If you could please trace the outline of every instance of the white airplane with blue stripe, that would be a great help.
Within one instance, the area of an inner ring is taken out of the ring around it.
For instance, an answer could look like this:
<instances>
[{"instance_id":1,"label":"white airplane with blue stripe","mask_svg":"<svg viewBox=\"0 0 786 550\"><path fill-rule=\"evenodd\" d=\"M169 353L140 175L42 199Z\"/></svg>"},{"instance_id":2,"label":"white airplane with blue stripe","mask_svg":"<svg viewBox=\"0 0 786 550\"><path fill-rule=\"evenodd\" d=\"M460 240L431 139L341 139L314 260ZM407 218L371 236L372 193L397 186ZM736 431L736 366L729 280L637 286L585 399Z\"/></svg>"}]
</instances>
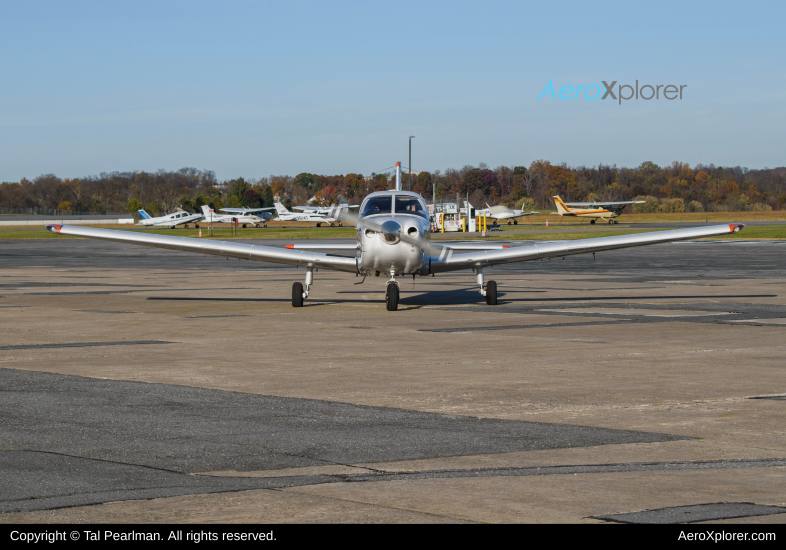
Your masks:
<instances>
[{"instance_id":1,"label":"white airplane with blue stripe","mask_svg":"<svg viewBox=\"0 0 786 550\"><path fill-rule=\"evenodd\" d=\"M194 223L195 227L199 227L197 222L201 220L204 216L201 214L190 214L182 210L168 215L156 217L151 217L148 213L143 210L138 210L141 218L138 225L146 226L165 227L175 228L178 225L183 225L187 228L189 223Z\"/></svg>"}]
</instances>

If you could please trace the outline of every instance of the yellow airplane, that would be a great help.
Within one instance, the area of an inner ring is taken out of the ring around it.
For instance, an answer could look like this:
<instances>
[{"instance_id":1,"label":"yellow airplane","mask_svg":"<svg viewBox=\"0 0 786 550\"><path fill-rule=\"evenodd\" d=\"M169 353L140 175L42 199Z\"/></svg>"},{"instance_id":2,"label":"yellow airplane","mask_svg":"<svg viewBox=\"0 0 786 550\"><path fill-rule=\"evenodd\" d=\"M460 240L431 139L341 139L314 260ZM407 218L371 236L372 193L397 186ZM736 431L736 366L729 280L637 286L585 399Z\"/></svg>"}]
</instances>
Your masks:
<instances>
[{"instance_id":1,"label":"yellow airplane","mask_svg":"<svg viewBox=\"0 0 786 550\"><path fill-rule=\"evenodd\" d=\"M619 223L614 218L619 217L625 207L630 204L636 204L646 202L644 201L628 201L590 202L573 202L567 203L563 202L559 196L554 196L553 198L558 211L556 214L562 216L585 217L590 219L590 224L595 224L597 219L601 219L611 224Z\"/></svg>"}]
</instances>

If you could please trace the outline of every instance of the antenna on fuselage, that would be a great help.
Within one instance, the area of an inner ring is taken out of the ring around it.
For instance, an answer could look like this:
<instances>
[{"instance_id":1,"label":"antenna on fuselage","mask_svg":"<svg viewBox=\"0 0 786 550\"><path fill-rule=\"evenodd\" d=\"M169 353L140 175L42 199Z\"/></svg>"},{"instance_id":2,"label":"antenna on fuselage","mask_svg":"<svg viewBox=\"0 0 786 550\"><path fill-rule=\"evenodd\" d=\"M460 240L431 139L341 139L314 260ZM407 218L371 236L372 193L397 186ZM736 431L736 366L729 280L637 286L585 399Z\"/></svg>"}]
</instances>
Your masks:
<instances>
[{"instance_id":1,"label":"antenna on fuselage","mask_svg":"<svg viewBox=\"0 0 786 550\"><path fill-rule=\"evenodd\" d=\"M396 191L400 191L402 190L401 181L401 164L400 162L396 162L396 185L395 189Z\"/></svg>"}]
</instances>

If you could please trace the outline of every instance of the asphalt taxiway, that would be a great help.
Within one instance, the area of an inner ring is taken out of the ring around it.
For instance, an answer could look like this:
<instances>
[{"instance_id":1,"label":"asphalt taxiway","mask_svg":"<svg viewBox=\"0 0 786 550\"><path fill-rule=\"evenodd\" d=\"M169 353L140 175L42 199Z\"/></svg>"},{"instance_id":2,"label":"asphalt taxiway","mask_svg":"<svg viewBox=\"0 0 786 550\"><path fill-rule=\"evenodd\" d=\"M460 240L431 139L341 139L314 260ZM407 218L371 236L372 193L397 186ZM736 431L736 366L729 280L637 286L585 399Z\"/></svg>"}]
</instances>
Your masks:
<instances>
[{"instance_id":1,"label":"asphalt taxiway","mask_svg":"<svg viewBox=\"0 0 786 550\"><path fill-rule=\"evenodd\" d=\"M399 312L384 310L384 280L320 271L304 308L290 307L290 288L305 272L293 268L91 241L50 239L0 242L0 521L61 522L646 522L701 521L783 522L786 517L786 393L784 353L786 349L786 243L762 241L686 242L511 265L487 271L487 278L499 281L500 306L485 306L469 272L403 281Z\"/></svg>"}]
</instances>

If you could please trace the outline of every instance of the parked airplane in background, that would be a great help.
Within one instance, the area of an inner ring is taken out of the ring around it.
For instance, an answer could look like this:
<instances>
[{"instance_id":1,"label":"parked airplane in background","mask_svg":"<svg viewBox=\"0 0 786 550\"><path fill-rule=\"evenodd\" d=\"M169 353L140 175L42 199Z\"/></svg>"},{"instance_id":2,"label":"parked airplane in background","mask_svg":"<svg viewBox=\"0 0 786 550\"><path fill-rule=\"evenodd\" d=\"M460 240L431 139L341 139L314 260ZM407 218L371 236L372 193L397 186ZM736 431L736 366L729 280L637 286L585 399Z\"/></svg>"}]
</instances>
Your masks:
<instances>
[{"instance_id":1,"label":"parked airplane in background","mask_svg":"<svg viewBox=\"0 0 786 550\"><path fill-rule=\"evenodd\" d=\"M618 223L614 218L619 217L626 205L642 203L646 201L617 201L601 202L597 201L591 202L572 202L566 203L561 200L559 196L554 196L553 199L558 210L557 214L561 216L570 216L591 218L590 223L594 224L598 218L606 221L610 224Z\"/></svg>"},{"instance_id":2,"label":"parked airplane in background","mask_svg":"<svg viewBox=\"0 0 786 550\"><path fill-rule=\"evenodd\" d=\"M292 221L315 222L317 227L321 227L322 223L329 223L332 227L337 217L307 212L302 214L289 211L284 205L277 201L274 206L278 215L277 216L276 221Z\"/></svg>"},{"instance_id":3,"label":"parked airplane in background","mask_svg":"<svg viewBox=\"0 0 786 550\"><path fill-rule=\"evenodd\" d=\"M346 217L356 225L357 243L335 247L340 249L346 246L355 252L351 257L304 250L302 246L282 248L247 243L227 242L163 235L140 234L136 232L54 224L46 226L52 233L233 258L297 266L305 268L305 283L295 282L292 287L292 307L301 307L308 296L316 274L320 269L348 272L357 276L380 275L387 277L385 298L388 311L397 310L400 291L398 278L434 275L452 271L470 271L476 279L479 291L489 306L498 304L496 281L484 278L484 269L499 265L647 245L726 235L740 231L745 224L733 223L672 230L564 241L545 242L508 248L490 248L486 245L479 251L463 252L430 241L429 213L424 199L417 193L400 190L400 167L397 166L396 190L371 193L363 200L359 215L348 211Z\"/></svg>"},{"instance_id":4,"label":"parked airplane in background","mask_svg":"<svg viewBox=\"0 0 786 550\"><path fill-rule=\"evenodd\" d=\"M484 215L488 218L496 221L497 220L508 220L507 224L517 224L517 218L533 215L540 213L535 211L527 212L511 209L503 205L490 206L486 203L487 208L482 210L476 210L476 215Z\"/></svg>"},{"instance_id":5,"label":"parked airplane in background","mask_svg":"<svg viewBox=\"0 0 786 550\"><path fill-rule=\"evenodd\" d=\"M146 226L165 227L175 228L178 225L183 225L187 228L189 223L195 222L195 227L199 227L197 222L203 218L203 214L190 214L184 211L179 211L168 215L157 217L152 217L143 210L138 210L141 218L138 225Z\"/></svg>"},{"instance_id":6,"label":"parked airplane in background","mask_svg":"<svg viewBox=\"0 0 786 550\"><path fill-rule=\"evenodd\" d=\"M223 208L219 210L224 214L217 214L205 204L201 207L206 223L235 223L235 219L245 229L250 223L258 227L262 225L266 228L266 223L272 216L272 214L264 211L273 209L273 207L263 208Z\"/></svg>"},{"instance_id":7,"label":"parked airplane in background","mask_svg":"<svg viewBox=\"0 0 786 550\"><path fill-rule=\"evenodd\" d=\"M340 227L346 216L348 209L359 208L360 205L339 204L339 205L331 207L301 206L296 206L292 208L307 213L321 215L326 217L333 216Z\"/></svg>"}]
</instances>

